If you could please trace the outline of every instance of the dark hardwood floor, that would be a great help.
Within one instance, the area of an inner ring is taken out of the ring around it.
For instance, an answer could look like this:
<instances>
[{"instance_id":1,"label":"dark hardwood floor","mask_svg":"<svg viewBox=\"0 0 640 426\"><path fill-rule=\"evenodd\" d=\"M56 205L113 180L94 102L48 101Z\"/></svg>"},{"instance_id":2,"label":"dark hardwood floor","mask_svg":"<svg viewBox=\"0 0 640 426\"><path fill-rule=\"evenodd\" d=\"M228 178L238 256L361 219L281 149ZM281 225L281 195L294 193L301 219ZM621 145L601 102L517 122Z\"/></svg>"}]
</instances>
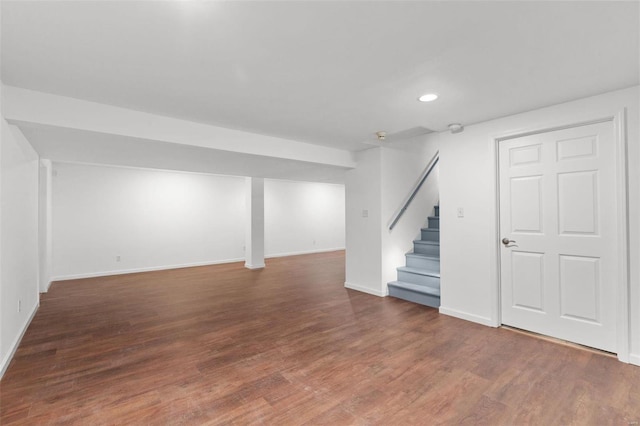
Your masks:
<instances>
[{"instance_id":1,"label":"dark hardwood floor","mask_svg":"<svg viewBox=\"0 0 640 426\"><path fill-rule=\"evenodd\" d=\"M240 263L53 283L0 385L1 425L75 424L88 425L115 424L267 424L271 425L332 424L430 425L435 424L531 424L628 425L640 422L640 368L623 364L608 356L561 345L504 329L493 329L438 314L437 310L394 299L377 297L344 289L344 252L269 259L265 270L248 271Z\"/></svg>"}]
</instances>

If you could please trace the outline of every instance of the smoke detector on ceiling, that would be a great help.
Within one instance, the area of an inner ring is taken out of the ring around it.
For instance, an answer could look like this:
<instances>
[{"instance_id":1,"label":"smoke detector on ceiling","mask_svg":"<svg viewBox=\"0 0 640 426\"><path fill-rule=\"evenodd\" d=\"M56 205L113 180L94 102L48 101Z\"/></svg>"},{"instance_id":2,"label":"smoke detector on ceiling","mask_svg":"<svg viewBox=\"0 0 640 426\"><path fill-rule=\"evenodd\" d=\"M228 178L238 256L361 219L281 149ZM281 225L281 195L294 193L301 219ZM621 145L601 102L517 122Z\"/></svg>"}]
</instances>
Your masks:
<instances>
[{"instance_id":1,"label":"smoke detector on ceiling","mask_svg":"<svg viewBox=\"0 0 640 426\"><path fill-rule=\"evenodd\" d=\"M379 131L375 133L377 134L376 135L378 140L381 141L385 140L387 133L388 132L383 131Z\"/></svg>"}]
</instances>

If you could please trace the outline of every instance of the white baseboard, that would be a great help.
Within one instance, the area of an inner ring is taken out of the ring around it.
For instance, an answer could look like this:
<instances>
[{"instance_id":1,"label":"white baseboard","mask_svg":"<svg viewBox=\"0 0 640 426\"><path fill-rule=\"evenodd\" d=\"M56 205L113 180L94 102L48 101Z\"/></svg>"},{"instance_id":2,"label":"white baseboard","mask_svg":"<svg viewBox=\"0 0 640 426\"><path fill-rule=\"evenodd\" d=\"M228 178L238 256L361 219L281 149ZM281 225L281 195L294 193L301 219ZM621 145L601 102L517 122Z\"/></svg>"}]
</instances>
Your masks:
<instances>
[{"instance_id":1,"label":"white baseboard","mask_svg":"<svg viewBox=\"0 0 640 426\"><path fill-rule=\"evenodd\" d=\"M454 309L449 308L440 306L439 313L450 316L469 321L481 324L486 326L493 327L499 326L490 318L468 313Z\"/></svg>"},{"instance_id":2,"label":"white baseboard","mask_svg":"<svg viewBox=\"0 0 640 426\"><path fill-rule=\"evenodd\" d=\"M244 264L245 268L253 270L257 269L261 269L265 268L265 264L264 263L253 265L251 265L247 263Z\"/></svg>"},{"instance_id":3,"label":"white baseboard","mask_svg":"<svg viewBox=\"0 0 640 426\"><path fill-rule=\"evenodd\" d=\"M245 261L245 258L235 258L222 260L198 262L182 264L126 269L121 270L105 271L86 273L62 275L52 277L49 284L54 281L71 280L118 275L144 272L148 272L202 266L230 263ZM327 252L344 250L344 248L334 248L284 253L274 254L266 256L264 258L272 258ZM264 265L252 265L252 267L246 266L250 269L258 269L264 267Z\"/></svg>"},{"instance_id":4,"label":"white baseboard","mask_svg":"<svg viewBox=\"0 0 640 426\"><path fill-rule=\"evenodd\" d=\"M345 282L344 284L345 288L346 288L362 292L376 296L381 297L385 297L387 296L386 292L381 291L377 291L368 287L366 287L359 285L351 283Z\"/></svg>"},{"instance_id":5,"label":"white baseboard","mask_svg":"<svg viewBox=\"0 0 640 426\"><path fill-rule=\"evenodd\" d=\"M293 256L307 254L322 253L327 252L338 251L342 251L346 249L343 246L338 248L332 248L312 250L282 253L265 255L265 258L273 258Z\"/></svg>"},{"instance_id":6,"label":"white baseboard","mask_svg":"<svg viewBox=\"0 0 640 426\"><path fill-rule=\"evenodd\" d=\"M35 315L39 306L38 301L34 306L32 310L21 330L12 343L10 349L2 360L0 366L0 379L2 378L15 354L16 351L24 335Z\"/></svg>"},{"instance_id":7,"label":"white baseboard","mask_svg":"<svg viewBox=\"0 0 640 426\"><path fill-rule=\"evenodd\" d=\"M135 268L123 270L106 271L91 273L64 275L52 277L51 281L56 281L69 280L99 277L135 273L156 271L174 269L221 264L239 262L244 261L244 258L238 258L236 259L229 259L217 261L211 261L199 262L184 264L139 268Z\"/></svg>"},{"instance_id":8,"label":"white baseboard","mask_svg":"<svg viewBox=\"0 0 640 426\"><path fill-rule=\"evenodd\" d=\"M640 355L636 354L630 354L629 357L629 363L635 365L640 366Z\"/></svg>"}]
</instances>

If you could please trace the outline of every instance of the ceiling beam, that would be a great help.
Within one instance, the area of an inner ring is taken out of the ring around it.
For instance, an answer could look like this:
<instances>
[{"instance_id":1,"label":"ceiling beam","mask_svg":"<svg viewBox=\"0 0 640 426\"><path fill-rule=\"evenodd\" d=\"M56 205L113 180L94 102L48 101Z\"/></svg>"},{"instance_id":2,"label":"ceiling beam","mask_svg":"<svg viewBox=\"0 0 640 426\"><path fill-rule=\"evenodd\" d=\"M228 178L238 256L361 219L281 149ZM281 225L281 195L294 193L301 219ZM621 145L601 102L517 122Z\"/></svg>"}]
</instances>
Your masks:
<instances>
[{"instance_id":1,"label":"ceiling beam","mask_svg":"<svg viewBox=\"0 0 640 426\"><path fill-rule=\"evenodd\" d=\"M6 120L13 123L39 125L95 132L162 142L186 145L223 151L305 162L347 168L354 168L356 164L351 152L344 150L204 124L97 103L9 86L3 86L3 113Z\"/></svg>"}]
</instances>

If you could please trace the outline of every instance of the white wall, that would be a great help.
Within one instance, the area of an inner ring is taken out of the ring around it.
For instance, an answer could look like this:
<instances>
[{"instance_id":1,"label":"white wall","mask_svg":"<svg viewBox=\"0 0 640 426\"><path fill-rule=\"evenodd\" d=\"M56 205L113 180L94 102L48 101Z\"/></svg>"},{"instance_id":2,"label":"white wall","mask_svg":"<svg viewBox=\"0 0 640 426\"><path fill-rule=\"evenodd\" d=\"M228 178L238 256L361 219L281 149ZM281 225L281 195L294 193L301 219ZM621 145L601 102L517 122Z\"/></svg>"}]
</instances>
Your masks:
<instances>
[{"instance_id":1,"label":"white wall","mask_svg":"<svg viewBox=\"0 0 640 426\"><path fill-rule=\"evenodd\" d=\"M496 184L495 179L496 159L493 143L494 136L526 130L540 129L610 116L626 108L628 149L629 187L629 214L631 309L631 344L632 362L640 364L640 184L639 87L627 89L503 118L467 127L463 133L453 135L447 132L429 136L441 146L440 180L441 198L441 281L442 301L441 312L490 325L499 324L497 304L497 274L496 195ZM464 207L465 218L457 218L456 207ZM616 214L613 205L610 214Z\"/></svg>"},{"instance_id":2,"label":"white wall","mask_svg":"<svg viewBox=\"0 0 640 426\"><path fill-rule=\"evenodd\" d=\"M38 290L38 157L17 127L8 125L4 118L0 118L1 133L0 148L0 299L1 306L0 323L0 377L5 370L19 342L38 306L39 301Z\"/></svg>"},{"instance_id":3,"label":"white wall","mask_svg":"<svg viewBox=\"0 0 640 426\"><path fill-rule=\"evenodd\" d=\"M130 168L60 163L54 163L53 192L53 280L242 260L245 256L245 178L237 177ZM344 189L342 185L265 180L265 249L267 257L344 248Z\"/></svg>"},{"instance_id":4,"label":"white wall","mask_svg":"<svg viewBox=\"0 0 640 426\"><path fill-rule=\"evenodd\" d=\"M347 171L345 180L346 202L346 287L380 296L384 296L381 285L381 256L382 252L380 227L382 222L381 209L381 148L372 148L358 153L356 157L357 161L357 168Z\"/></svg>"},{"instance_id":5,"label":"white wall","mask_svg":"<svg viewBox=\"0 0 640 426\"><path fill-rule=\"evenodd\" d=\"M285 181L266 179L264 183L265 217L265 255L269 257L293 254L345 249L345 190L343 185Z\"/></svg>"},{"instance_id":6,"label":"white wall","mask_svg":"<svg viewBox=\"0 0 640 426\"><path fill-rule=\"evenodd\" d=\"M85 276L202 264L244 259L244 178L137 169L54 163L53 194L53 280Z\"/></svg>"}]
</instances>

